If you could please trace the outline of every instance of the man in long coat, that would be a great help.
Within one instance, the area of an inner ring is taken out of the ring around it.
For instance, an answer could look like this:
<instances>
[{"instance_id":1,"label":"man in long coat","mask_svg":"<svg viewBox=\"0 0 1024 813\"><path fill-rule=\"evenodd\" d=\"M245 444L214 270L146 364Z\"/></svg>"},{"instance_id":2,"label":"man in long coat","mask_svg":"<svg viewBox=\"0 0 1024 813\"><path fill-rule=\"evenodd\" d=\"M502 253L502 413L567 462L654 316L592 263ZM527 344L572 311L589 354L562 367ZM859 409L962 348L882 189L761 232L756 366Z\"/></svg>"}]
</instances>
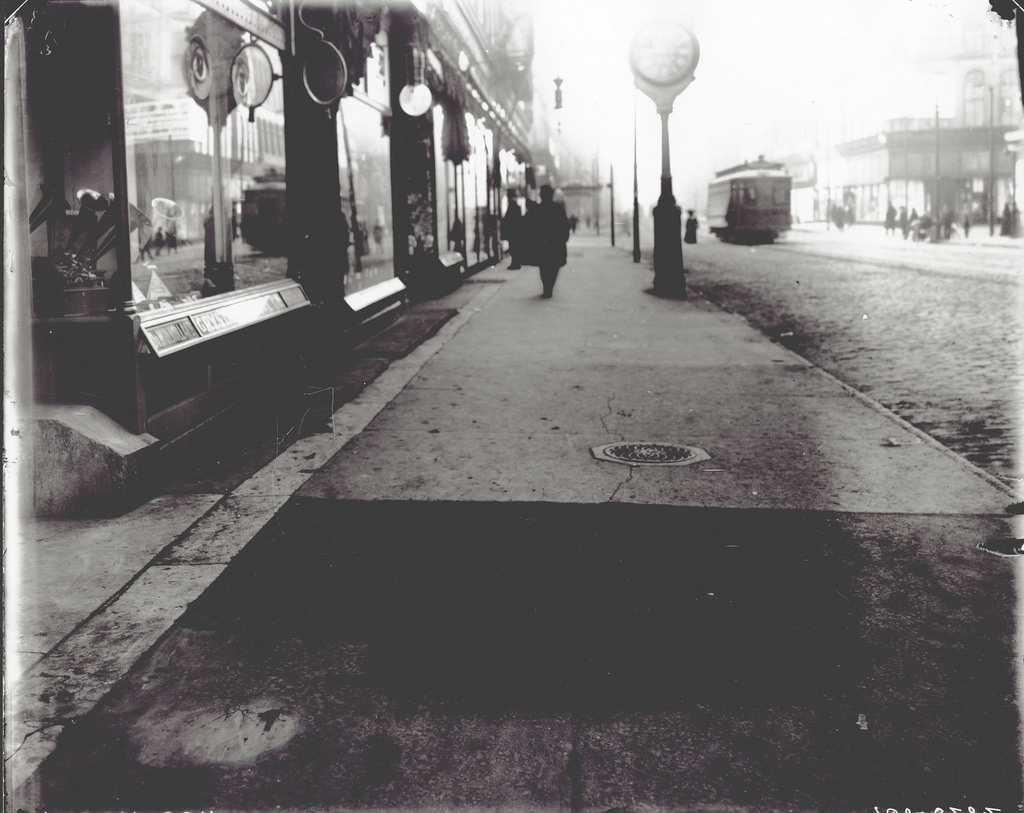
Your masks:
<instances>
[{"instance_id":1,"label":"man in long coat","mask_svg":"<svg viewBox=\"0 0 1024 813\"><path fill-rule=\"evenodd\" d=\"M559 270L567 262L567 250L566 246L570 232L569 221L563 206L553 200L553 188L545 184L540 190L541 203L529 210L524 220L524 231L531 243L531 248L540 271L544 298L551 298Z\"/></svg>"}]
</instances>

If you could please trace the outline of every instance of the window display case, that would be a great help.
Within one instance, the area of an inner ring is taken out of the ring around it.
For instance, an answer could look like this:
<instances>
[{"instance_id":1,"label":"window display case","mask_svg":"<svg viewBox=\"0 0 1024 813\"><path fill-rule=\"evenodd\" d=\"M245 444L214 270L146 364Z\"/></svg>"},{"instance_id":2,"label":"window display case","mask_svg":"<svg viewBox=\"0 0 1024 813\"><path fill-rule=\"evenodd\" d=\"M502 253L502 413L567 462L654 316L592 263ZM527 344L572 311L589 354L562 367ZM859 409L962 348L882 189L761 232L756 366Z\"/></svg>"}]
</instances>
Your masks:
<instances>
[{"instance_id":1,"label":"window display case","mask_svg":"<svg viewBox=\"0 0 1024 813\"><path fill-rule=\"evenodd\" d=\"M341 99L336 119L342 209L350 232L344 290L347 298L395 279L394 232L392 211L390 117L387 57L384 49L374 45L368 58L363 82L350 97Z\"/></svg>"},{"instance_id":2,"label":"window display case","mask_svg":"<svg viewBox=\"0 0 1024 813\"><path fill-rule=\"evenodd\" d=\"M285 134L280 54L286 45L283 25L242 5L223 4L218 13L187 0L122 0L120 5L127 192L132 220L128 233L133 305L141 315L142 331L154 353L162 356L308 303L298 287L287 279L288 265L282 208L272 192L285 185ZM235 291L246 293L223 304L211 301ZM183 311L168 319L167 309Z\"/></svg>"},{"instance_id":3,"label":"window display case","mask_svg":"<svg viewBox=\"0 0 1024 813\"><path fill-rule=\"evenodd\" d=\"M31 209L29 220L34 312L41 317L102 312L118 303L118 250L127 220L127 203L118 192L124 181L116 156L122 138L117 81L116 19L112 7L57 3L48 4L34 13L27 28L25 116L28 120L25 169Z\"/></svg>"},{"instance_id":4,"label":"window display case","mask_svg":"<svg viewBox=\"0 0 1024 813\"><path fill-rule=\"evenodd\" d=\"M270 12L239 0L126 0L103 2L54 0L27 8L25 73L26 185L31 197L29 218L36 399L43 403L84 403L96 406L131 430L170 437L225 406L241 389L240 378L262 365L276 340L254 327L310 305L302 285L288 276L289 256L281 196L266 193L286 186L283 59L288 47L285 24ZM224 335L250 330L244 340L224 342Z\"/></svg>"}]
</instances>

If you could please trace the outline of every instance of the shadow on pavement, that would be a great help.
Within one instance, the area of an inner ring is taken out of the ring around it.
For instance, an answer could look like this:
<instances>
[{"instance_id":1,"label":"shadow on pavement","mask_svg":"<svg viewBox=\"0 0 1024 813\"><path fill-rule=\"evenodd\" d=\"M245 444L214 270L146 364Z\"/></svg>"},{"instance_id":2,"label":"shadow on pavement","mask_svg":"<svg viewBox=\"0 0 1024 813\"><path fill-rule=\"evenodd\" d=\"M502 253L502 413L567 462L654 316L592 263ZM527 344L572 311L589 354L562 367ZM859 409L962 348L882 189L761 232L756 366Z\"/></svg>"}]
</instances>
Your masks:
<instances>
[{"instance_id":1,"label":"shadow on pavement","mask_svg":"<svg viewBox=\"0 0 1024 813\"><path fill-rule=\"evenodd\" d=\"M983 517L863 515L757 510L706 510L624 505L352 502L293 499L93 713L70 728L43 770L48 809L292 809L514 805L536 808L708 804L850 810L889 806L993 806L1021 799L1012 669L1013 578L1004 561L979 553L969 540L991 534L996 520Z\"/></svg>"}]
</instances>

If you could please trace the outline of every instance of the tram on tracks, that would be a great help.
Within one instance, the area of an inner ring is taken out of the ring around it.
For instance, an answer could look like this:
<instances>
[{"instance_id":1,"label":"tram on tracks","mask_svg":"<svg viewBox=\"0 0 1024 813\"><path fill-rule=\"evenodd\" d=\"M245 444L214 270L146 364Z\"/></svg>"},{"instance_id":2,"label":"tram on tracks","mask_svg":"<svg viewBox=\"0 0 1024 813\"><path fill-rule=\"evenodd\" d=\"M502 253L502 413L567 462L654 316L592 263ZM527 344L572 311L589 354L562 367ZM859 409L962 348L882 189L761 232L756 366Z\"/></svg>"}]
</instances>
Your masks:
<instances>
[{"instance_id":1,"label":"tram on tracks","mask_svg":"<svg viewBox=\"0 0 1024 813\"><path fill-rule=\"evenodd\" d=\"M285 180L283 175L275 173L258 177L244 190L241 211L240 231L243 240L254 249L268 253L284 253L286 243L285 220Z\"/></svg>"},{"instance_id":2,"label":"tram on tracks","mask_svg":"<svg viewBox=\"0 0 1024 813\"><path fill-rule=\"evenodd\" d=\"M767 161L761 156L757 161L749 162L717 172L713 181L709 184L707 221L711 232L725 242L750 243L771 243L791 227L791 197L792 179L781 163Z\"/></svg>"}]
</instances>

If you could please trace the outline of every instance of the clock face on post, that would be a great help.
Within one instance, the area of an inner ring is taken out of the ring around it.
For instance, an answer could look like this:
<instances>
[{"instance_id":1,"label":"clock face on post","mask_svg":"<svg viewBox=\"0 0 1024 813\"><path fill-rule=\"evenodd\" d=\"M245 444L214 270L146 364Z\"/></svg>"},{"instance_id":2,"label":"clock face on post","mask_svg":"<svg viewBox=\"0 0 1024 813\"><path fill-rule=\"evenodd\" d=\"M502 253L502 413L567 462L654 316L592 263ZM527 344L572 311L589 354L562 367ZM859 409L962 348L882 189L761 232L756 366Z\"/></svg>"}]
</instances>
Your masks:
<instances>
[{"instance_id":1,"label":"clock face on post","mask_svg":"<svg viewBox=\"0 0 1024 813\"><path fill-rule=\"evenodd\" d=\"M699 56L699 46L694 34L683 26L673 23L663 22L646 26L633 39L630 49L630 66L637 78L658 86L672 86L685 82L695 69Z\"/></svg>"}]
</instances>

